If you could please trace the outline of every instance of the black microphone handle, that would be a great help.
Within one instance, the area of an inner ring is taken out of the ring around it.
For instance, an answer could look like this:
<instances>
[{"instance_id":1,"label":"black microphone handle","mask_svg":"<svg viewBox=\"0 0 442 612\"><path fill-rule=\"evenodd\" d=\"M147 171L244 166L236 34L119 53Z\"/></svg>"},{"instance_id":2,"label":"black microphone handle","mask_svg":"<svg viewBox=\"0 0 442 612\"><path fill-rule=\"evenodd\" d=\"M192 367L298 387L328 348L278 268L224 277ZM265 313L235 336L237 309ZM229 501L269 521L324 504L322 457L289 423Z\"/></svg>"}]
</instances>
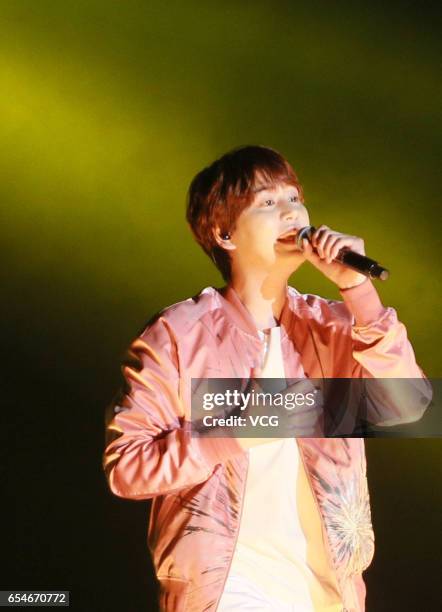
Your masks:
<instances>
[{"instance_id":1,"label":"black microphone handle","mask_svg":"<svg viewBox=\"0 0 442 612\"><path fill-rule=\"evenodd\" d=\"M382 280L387 280L389 276L389 271L374 260L346 248L342 248L334 259L334 260L370 278ZM311 243L311 236L317 229L313 226L306 226L299 231L297 238L298 246L302 247L302 239L307 238Z\"/></svg>"}]
</instances>

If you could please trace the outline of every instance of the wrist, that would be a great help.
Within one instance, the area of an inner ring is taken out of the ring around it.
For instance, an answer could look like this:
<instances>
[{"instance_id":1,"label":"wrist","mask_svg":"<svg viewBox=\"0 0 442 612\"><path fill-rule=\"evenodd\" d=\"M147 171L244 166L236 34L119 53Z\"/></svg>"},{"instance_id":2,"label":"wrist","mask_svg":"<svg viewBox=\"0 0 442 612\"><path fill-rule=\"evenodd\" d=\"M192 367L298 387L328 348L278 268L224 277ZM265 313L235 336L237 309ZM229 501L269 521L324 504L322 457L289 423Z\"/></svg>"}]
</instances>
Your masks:
<instances>
[{"instance_id":1,"label":"wrist","mask_svg":"<svg viewBox=\"0 0 442 612\"><path fill-rule=\"evenodd\" d=\"M370 279L364 275L357 275L361 277L360 279L356 279L350 283L344 286L338 286L339 291L344 291L356 288L365 283Z\"/></svg>"},{"instance_id":2,"label":"wrist","mask_svg":"<svg viewBox=\"0 0 442 612\"><path fill-rule=\"evenodd\" d=\"M339 290L346 306L355 319L356 325L361 326L367 325L378 319L384 311L384 307L374 286L370 279L366 278L366 281L356 286Z\"/></svg>"}]
</instances>

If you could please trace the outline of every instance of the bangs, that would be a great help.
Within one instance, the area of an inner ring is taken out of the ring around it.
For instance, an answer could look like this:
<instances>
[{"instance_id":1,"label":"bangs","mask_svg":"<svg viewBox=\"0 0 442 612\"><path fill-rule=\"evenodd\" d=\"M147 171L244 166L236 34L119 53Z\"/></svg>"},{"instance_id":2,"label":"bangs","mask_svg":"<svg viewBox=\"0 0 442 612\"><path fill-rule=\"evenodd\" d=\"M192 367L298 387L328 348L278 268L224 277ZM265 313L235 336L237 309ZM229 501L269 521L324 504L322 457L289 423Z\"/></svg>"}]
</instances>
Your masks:
<instances>
[{"instance_id":1,"label":"bangs","mask_svg":"<svg viewBox=\"0 0 442 612\"><path fill-rule=\"evenodd\" d=\"M233 151L226 160L224 176L226 180L222 186L226 188L224 194L228 200L232 195L235 200L251 202L257 190L268 187L273 188L279 183L285 183L297 187L301 200L303 199L302 189L295 173L288 162L278 153L271 149L257 146L252 148L251 146Z\"/></svg>"},{"instance_id":2,"label":"bangs","mask_svg":"<svg viewBox=\"0 0 442 612\"><path fill-rule=\"evenodd\" d=\"M293 172L284 167L273 168L266 167L260 168L255 171L254 177L251 181L250 188L251 195L258 191L267 188L273 188L280 183L284 183L290 185L299 186L297 179Z\"/></svg>"}]
</instances>

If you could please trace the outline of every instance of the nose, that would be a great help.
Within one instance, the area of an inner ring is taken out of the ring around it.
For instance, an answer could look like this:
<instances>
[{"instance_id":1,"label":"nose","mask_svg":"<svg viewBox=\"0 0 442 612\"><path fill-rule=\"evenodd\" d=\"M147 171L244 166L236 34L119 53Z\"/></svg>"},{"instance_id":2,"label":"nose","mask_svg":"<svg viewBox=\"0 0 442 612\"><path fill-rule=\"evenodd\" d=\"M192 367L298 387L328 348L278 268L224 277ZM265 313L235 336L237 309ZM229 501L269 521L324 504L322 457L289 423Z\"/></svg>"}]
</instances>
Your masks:
<instances>
[{"instance_id":1,"label":"nose","mask_svg":"<svg viewBox=\"0 0 442 612\"><path fill-rule=\"evenodd\" d=\"M286 221L294 220L298 217L299 211L299 205L295 202L284 202L281 212L281 218Z\"/></svg>"}]
</instances>

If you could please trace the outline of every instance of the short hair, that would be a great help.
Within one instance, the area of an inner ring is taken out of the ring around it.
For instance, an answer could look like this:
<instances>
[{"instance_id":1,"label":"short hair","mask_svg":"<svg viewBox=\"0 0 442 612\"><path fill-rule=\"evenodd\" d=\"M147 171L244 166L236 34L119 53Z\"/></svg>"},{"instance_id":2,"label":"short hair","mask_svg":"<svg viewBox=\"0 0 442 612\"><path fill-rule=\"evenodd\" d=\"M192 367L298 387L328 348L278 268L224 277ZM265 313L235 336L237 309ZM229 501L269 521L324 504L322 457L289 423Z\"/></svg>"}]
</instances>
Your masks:
<instances>
[{"instance_id":1,"label":"short hair","mask_svg":"<svg viewBox=\"0 0 442 612\"><path fill-rule=\"evenodd\" d=\"M227 283L231 278L231 266L228 251L219 246L214 235L214 227L219 226L222 234L234 231L236 222L241 212L251 204L254 196L253 192L258 180L262 180L270 186L282 182L296 186L299 193L300 201L304 201L302 188L294 170L281 154L271 148L257 145L249 145L236 148L222 156L197 174L191 182L188 193L186 219L196 240L208 256L212 259Z\"/></svg>"}]
</instances>

